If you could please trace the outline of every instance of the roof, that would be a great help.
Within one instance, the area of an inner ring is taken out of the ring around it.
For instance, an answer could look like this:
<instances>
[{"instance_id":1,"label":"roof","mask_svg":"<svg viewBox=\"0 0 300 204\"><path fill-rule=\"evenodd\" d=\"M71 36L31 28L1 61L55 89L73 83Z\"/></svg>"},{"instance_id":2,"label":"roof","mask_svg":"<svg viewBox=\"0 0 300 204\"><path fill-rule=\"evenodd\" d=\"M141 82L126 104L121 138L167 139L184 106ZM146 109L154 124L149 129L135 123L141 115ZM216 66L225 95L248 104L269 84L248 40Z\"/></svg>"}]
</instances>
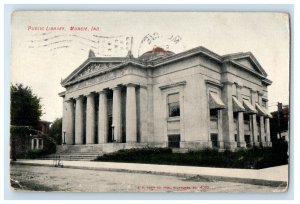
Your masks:
<instances>
[{"instance_id":1,"label":"roof","mask_svg":"<svg viewBox=\"0 0 300 204\"><path fill-rule=\"evenodd\" d=\"M154 47L152 50L148 51L141 55L138 59L143 61L156 60L160 58L166 57L172 55L176 54L175 53L167 50L162 49L164 48L158 47Z\"/></svg>"},{"instance_id":2,"label":"roof","mask_svg":"<svg viewBox=\"0 0 300 204\"><path fill-rule=\"evenodd\" d=\"M245 70L261 78L266 85L269 85L273 82L267 79L267 74L258 61L251 52L243 52L230 54L221 56L206 48L201 46L176 54L172 52L159 47L156 47L151 50L146 52L138 58L134 58L130 52L126 57L95 57L94 53L89 53L89 56L83 63L61 82L61 85L64 87L87 79L92 78L97 76L125 66L132 65L137 66L143 68L154 68L171 63L193 56L198 55L203 55L219 64L230 63L234 66ZM106 63L110 65L109 66L97 68L90 72L81 76L80 75L87 67L102 63L102 64ZM246 60L248 62L245 64Z\"/></svg>"}]
</instances>

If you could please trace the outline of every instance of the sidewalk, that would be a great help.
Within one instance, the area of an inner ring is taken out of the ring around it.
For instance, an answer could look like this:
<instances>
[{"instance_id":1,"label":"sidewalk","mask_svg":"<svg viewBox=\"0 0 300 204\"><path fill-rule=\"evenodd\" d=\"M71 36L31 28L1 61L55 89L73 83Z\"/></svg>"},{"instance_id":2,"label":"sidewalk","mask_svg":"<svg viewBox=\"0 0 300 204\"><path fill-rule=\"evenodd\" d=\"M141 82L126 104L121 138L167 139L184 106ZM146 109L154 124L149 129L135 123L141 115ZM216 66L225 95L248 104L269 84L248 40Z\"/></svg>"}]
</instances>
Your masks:
<instances>
[{"instance_id":1,"label":"sidewalk","mask_svg":"<svg viewBox=\"0 0 300 204\"><path fill-rule=\"evenodd\" d=\"M126 163L103 162L83 161L63 161L63 168L88 169L92 170L113 171L120 172L143 173L148 173L160 175L180 176L200 178L204 178L212 180L244 183L260 185L276 186L283 185L287 185L288 181L288 165L280 166L257 170L249 169L236 169L222 168L200 167L183 166L163 165L148 164ZM13 163L26 165L47 166L54 166L53 160L19 160Z\"/></svg>"}]
</instances>

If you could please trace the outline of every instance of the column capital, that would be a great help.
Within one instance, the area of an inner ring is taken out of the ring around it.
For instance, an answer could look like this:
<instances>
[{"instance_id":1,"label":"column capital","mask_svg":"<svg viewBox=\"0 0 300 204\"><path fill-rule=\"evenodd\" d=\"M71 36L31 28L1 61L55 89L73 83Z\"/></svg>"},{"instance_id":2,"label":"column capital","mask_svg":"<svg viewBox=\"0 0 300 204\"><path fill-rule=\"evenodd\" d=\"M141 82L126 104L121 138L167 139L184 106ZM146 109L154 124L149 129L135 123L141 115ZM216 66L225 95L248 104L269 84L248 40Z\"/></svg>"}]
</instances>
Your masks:
<instances>
[{"instance_id":1,"label":"column capital","mask_svg":"<svg viewBox=\"0 0 300 204\"><path fill-rule=\"evenodd\" d=\"M121 88L121 86L117 85L112 88L110 89L115 90L120 90Z\"/></svg>"},{"instance_id":2,"label":"column capital","mask_svg":"<svg viewBox=\"0 0 300 204\"><path fill-rule=\"evenodd\" d=\"M258 91L258 95L261 96L265 95L264 94L263 92Z\"/></svg>"},{"instance_id":3,"label":"column capital","mask_svg":"<svg viewBox=\"0 0 300 204\"><path fill-rule=\"evenodd\" d=\"M234 83L229 81L225 81L221 83L224 85L233 85Z\"/></svg>"},{"instance_id":4,"label":"column capital","mask_svg":"<svg viewBox=\"0 0 300 204\"><path fill-rule=\"evenodd\" d=\"M250 89L250 92L254 94L254 93L258 93L257 92L256 90Z\"/></svg>"},{"instance_id":5,"label":"column capital","mask_svg":"<svg viewBox=\"0 0 300 204\"><path fill-rule=\"evenodd\" d=\"M139 85L132 83L128 83L127 82L126 87L137 87Z\"/></svg>"},{"instance_id":6,"label":"column capital","mask_svg":"<svg viewBox=\"0 0 300 204\"><path fill-rule=\"evenodd\" d=\"M243 88L243 84L241 83L239 83L235 82L237 88L241 88L239 89Z\"/></svg>"},{"instance_id":7,"label":"column capital","mask_svg":"<svg viewBox=\"0 0 300 204\"><path fill-rule=\"evenodd\" d=\"M100 95L101 94L107 94L108 90L107 92L107 89L104 89L96 92Z\"/></svg>"},{"instance_id":8,"label":"column capital","mask_svg":"<svg viewBox=\"0 0 300 204\"><path fill-rule=\"evenodd\" d=\"M91 97L95 96L95 92L91 92L87 94L86 97Z\"/></svg>"},{"instance_id":9,"label":"column capital","mask_svg":"<svg viewBox=\"0 0 300 204\"><path fill-rule=\"evenodd\" d=\"M147 89L148 88L147 85L139 85L140 88Z\"/></svg>"},{"instance_id":10,"label":"column capital","mask_svg":"<svg viewBox=\"0 0 300 204\"><path fill-rule=\"evenodd\" d=\"M66 99L63 101L69 103L74 101L74 99L72 98L67 98L69 99Z\"/></svg>"},{"instance_id":11,"label":"column capital","mask_svg":"<svg viewBox=\"0 0 300 204\"><path fill-rule=\"evenodd\" d=\"M74 99L77 100L75 101L80 100L85 96L81 95L80 95Z\"/></svg>"}]
</instances>

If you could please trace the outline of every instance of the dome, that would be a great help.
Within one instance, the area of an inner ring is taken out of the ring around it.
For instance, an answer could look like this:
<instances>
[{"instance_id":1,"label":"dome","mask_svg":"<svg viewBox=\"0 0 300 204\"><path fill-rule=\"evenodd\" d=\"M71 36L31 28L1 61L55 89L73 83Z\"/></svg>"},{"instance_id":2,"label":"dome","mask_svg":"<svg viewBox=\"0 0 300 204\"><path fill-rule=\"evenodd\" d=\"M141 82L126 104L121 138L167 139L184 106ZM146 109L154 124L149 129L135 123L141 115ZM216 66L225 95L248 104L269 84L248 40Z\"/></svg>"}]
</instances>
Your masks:
<instances>
[{"instance_id":1,"label":"dome","mask_svg":"<svg viewBox=\"0 0 300 204\"><path fill-rule=\"evenodd\" d=\"M149 51L146 52L139 57L139 59L144 60L142 61L147 61L159 58L166 57L172 55L176 54L175 53L164 49L160 47L154 47L153 50Z\"/></svg>"}]
</instances>

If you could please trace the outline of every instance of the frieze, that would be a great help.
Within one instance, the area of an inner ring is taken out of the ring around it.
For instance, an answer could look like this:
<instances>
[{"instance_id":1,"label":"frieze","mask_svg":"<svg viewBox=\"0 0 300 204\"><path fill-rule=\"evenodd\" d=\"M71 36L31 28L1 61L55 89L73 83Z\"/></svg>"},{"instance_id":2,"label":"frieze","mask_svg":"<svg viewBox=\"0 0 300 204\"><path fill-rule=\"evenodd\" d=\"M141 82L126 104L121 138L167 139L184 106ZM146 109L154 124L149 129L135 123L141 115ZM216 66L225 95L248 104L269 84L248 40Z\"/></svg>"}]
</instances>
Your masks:
<instances>
[{"instance_id":1,"label":"frieze","mask_svg":"<svg viewBox=\"0 0 300 204\"><path fill-rule=\"evenodd\" d=\"M88 66L81 72L77 75L75 79L85 77L83 76L89 75L93 73L95 73L101 70L110 68L120 63L114 63L108 62L106 63L93 63Z\"/></svg>"},{"instance_id":2,"label":"frieze","mask_svg":"<svg viewBox=\"0 0 300 204\"><path fill-rule=\"evenodd\" d=\"M79 89L95 84L101 83L105 81L112 80L112 79L120 77L125 75L128 74L127 68L123 69L115 70L111 72L108 72L106 73L93 78L87 79L81 82L79 82L75 84L71 85L67 87L67 92L71 92L76 90Z\"/></svg>"}]
</instances>

